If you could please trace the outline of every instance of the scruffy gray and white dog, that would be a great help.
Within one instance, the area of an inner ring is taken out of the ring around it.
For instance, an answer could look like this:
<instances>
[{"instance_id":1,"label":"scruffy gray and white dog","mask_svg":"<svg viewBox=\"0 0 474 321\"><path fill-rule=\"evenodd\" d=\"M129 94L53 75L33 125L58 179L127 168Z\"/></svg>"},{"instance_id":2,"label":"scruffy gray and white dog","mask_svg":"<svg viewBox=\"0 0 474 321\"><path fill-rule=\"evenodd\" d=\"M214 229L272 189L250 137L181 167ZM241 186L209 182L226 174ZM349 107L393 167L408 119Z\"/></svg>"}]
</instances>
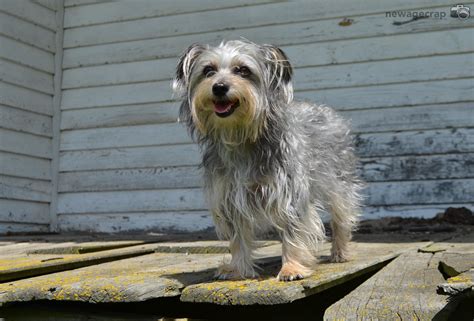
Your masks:
<instances>
[{"instance_id":1,"label":"scruffy gray and white dog","mask_svg":"<svg viewBox=\"0 0 474 321\"><path fill-rule=\"evenodd\" d=\"M196 44L185 50L178 62L173 88L183 99L180 110L180 120L186 123L191 133L203 149L203 167L207 197L219 237L230 240L231 262L218 269L217 276L222 279L257 277L254 259L255 241L257 233L273 228L282 236L282 267L277 278L286 281L300 279L309 275L315 262L316 247L326 236L319 213L324 210L332 214L332 245L331 258L334 263L348 260L348 244L358 216L361 185L355 174L356 161L347 124L330 108L293 100L292 68L284 52L275 46L256 44L246 40L222 42L218 47Z\"/></svg>"}]
</instances>

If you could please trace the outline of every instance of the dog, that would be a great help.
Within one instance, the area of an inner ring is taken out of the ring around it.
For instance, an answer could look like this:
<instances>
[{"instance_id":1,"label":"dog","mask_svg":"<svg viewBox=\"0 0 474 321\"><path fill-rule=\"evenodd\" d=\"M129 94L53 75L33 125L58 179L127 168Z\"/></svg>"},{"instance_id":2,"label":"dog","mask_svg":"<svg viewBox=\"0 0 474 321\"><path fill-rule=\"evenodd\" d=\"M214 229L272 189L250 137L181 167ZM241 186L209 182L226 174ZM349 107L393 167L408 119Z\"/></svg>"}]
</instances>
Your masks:
<instances>
[{"instance_id":1,"label":"dog","mask_svg":"<svg viewBox=\"0 0 474 321\"><path fill-rule=\"evenodd\" d=\"M331 262L344 262L349 258L348 245L360 211L362 184L356 174L356 159L348 124L330 108L293 100L292 67L285 53L276 46L254 43L247 40L225 41L217 46L194 44L187 48L179 58L173 83L174 92L182 99L178 119L187 125L190 133L203 151L202 166L204 173L204 184L207 198L219 238L230 241L231 262L218 268L216 276L220 279L254 278L258 276L255 260L256 237L259 233L270 230L277 231L282 241L282 266L277 278L282 281L292 281L308 277L314 268L317 245L325 239L325 229L319 214L325 211L332 214L331 228L332 238Z\"/></svg>"}]
</instances>

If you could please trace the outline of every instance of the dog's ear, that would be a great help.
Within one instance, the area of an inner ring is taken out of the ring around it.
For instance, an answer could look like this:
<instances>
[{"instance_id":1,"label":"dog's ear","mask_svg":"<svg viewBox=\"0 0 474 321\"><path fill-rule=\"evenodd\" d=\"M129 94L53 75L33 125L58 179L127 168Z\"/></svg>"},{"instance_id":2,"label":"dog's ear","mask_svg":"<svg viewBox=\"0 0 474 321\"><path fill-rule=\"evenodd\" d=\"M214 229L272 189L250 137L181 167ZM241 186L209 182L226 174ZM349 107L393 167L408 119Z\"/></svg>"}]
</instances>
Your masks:
<instances>
[{"instance_id":1,"label":"dog's ear","mask_svg":"<svg viewBox=\"0 0 474 321\"><path fill-rule=\"evenodd\" d=\"M267 66L268 71L268 75L267 84L270 90L280 93L283 97L282 98L288 102L292 101L293 95L293 89L291 81L293 73L293 69L286 54L279 48L275 46L271 45L262 45L263 51Z\"/></svg>"},{"instance_id":2,"label":"dog's ear","mask_svg":"<svg viewBox=\"0 0 474 321\"><path fill-rule=\"evenodd\" d=\"M181 96L185 94L187 90L189 83L189 78L195 62L199 56L206 48L202 45L195 43L190 46L180 55L176 69L176 75L172 86L175 93Z\"/></svg>"}]
</instances>

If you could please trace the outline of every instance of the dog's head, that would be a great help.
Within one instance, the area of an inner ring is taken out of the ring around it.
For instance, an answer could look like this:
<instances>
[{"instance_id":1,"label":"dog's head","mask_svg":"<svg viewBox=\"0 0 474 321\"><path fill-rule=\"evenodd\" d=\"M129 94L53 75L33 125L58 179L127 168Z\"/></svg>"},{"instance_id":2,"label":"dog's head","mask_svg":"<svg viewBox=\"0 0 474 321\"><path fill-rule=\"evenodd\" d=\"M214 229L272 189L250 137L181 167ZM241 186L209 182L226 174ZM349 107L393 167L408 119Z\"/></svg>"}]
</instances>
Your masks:
<instances>
[{"instance_id":1,"label":"dog's head","mask_svg":"<svg viewBox=\"0 0 474 321\"><path fill-rule=\"evenodd\" d=\"M255 141L266 124L266 120L276 106L290 103L293 98L293 88L291 83L292 73L292 68L285 53L279 48L269 45L259 45L248 41L239 40L224 42L216 47L197 44L191 45L181 56L178 63L173 88L183 99L180 111L180 119L187 122L192 132L196 130L201 137L209 137L222 140L226 143L237 145L249 141Z\"/></svg>"}]
</instances>

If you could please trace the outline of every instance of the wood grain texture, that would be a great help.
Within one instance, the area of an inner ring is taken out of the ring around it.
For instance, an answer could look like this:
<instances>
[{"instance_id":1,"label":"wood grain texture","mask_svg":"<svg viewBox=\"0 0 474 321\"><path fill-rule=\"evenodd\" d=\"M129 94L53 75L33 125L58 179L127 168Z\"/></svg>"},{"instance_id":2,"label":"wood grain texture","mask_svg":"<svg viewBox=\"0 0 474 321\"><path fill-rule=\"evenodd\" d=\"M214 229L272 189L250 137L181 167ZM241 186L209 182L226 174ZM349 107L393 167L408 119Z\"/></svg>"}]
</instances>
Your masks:
<instances>
[{"instance_id":1,"label":"wood grain texture","mask_svg":"<svg viewBox=\"0 0 474 321\"><path fill-rule=\"evenodd\" d=\"M437 19L433 18L425 19L414 24L393 25L393 19L387 18L385 12L390 10L390 6L386 6L383 11L375 4L371 7L366 7L367 3L355 6L345 0L337 12L328 8L326 12L320 6L327 6L323 3L316 5L310 1L299 1L301 2L275 3L258 6L244 6L216 11L200 11L189 14L177 15L110 23L70 29L65 30L64 48L80 47L108 43L165 37L176 37L182 35L194 35L199 34L203 41L207 38L215 38L215 33L221 33L221 39L237 39L239 34L261 41L265 39L269 43L283 44L322 41L334 36L341 27L338 23L347 15L353 15L357 12L364 14L352 18L354 23L342 33L337 34L341 38L354 38L363 35L381 35L411 31L446 29L447 26L465 27L468 22L462 24L456 19ZM440 10L445 12L449 17L449 6ZM413 4L405 4L398 5L413 8ZM434 9L430 5L423 9L427 11ZM399 6L395 10L402 10ZM287 14L292 11L292 15Z\"/></svg>"},{"instance_id":2,"label":"wood grain texture","mask_svg":"<svg viewBox=\"0 0 474 321\"><path fill-rule=\"evenodd\" d=\"M0 174L29 178L40 179L51 179L50 159L37 158L29 156L4 152L0 152L0 163L9 165L0 167Z\"/></svg>"},{"instance_id":3,"label":"wood grain texture","mask_svg":"<svg viewBox=\"0 0 474 321\"><path fill-rule=\"evenodd\" d=\"M33 23L30 23L10 15L6 14L0 12L0 33L11 38L28 44L35 47L54 53L56 50L54 38L55 36L55 31L53 31L39 27Z\"/></svg>"},{"instance_id":4,"label":"wood grain texture","mask_svg":"<svg viewBox=\"0 0 474 321\"><path fill-rule=\"evenodd\" d=\"M183 290L180 300L186 302L212 303L222 305L250 305L257 304L268 305L288 303L320 292L377 268L382 264L404 251L420 244L412 243L399 243L388 246L382 243L377 244L371 243L351 243L353 259L345 263L328 263L323 261L316 265L315 271L312 276L302 280L290 282L280 282L272 275L266 275L258 280L228 281L209 282L188 286ZM325 257L329 254L329 250L323 250L317 254Z\"/></svg>"},{"instance_id":5,"label":"wood grain texture","mask_svg":"<svg viewBox=\"0 0 474 321\"><path fill-rule=\"evenodd\" d=\"M48 94L53 94L53 78L50 74L36 70L31 68L7 61L0 59L0 79L7 81L10 83L38 91Z\"/></svg>"},{"instance_id":6,"label":"wood grain texture","mask_svg":"<svg viewBox=\"0 0 474 321\"><path fill-rule=\"evenodd\" d=\"M52 99L51 95L49 95L27 89L3 82L0 85L0 104L6 105L19 108L24 110L31 111L44 115L52 115Z\"/></svg>"},{"instance_id":7,"label":"wood grain texture","mask_svg":"<svg viewBox=\"0 0 474 321\"><path fill-rule=\"evenodd\" d=\"M33 134L41 136L50 137L52 136L51 121L51 117L49 116L42 115L3 105L0 105L0 127L4 128Z\"/></svg>"},{"instance_id":8,"label":"wood grain texture","mask_svg":"<svg viewBox=\"0 0 474 321\"><path fill-rule=\"evenodd\" d=\"M2 210L3 215L0 221L8 223L28 223L49 224L49 204L45 202L37 202L21 200L7 199L0 199L0 207Z\"/></svg>"},{"instance_id":9,"label":"wood grain texture","mask_svg":"<svg viewBox=\"0 0 474 321\"><path fill-rule=\"evenodd\" d=\"M19 132L0 128L0 151L9 152L13 153L50 159L52 157L51 148L51 139L47 137L42 137L26 133Z\"/></svg>"},{"instance_id":10,"label":"wood grain texture","mask_svg":"<svg viewBox=\"0 0 474 321\"><path fill-rule=\"evenodd\" d=\"M54 73L54 58L52 54L48 52L42 50L14 40L8 38L0 35L0 57L29 67L35 68L42 71L52 74Z\"/></svg>"},{"instance_id":11,"label":"wood grain texture","mask_svg":"<svg viewBox=\"0 0 474 321\"><path fill-rule=\"evenodd\" d=\"M46 202L50 202L51 198L51 190L52 192L51 182L46 180L38 180L32 179L7 176L0 175L0 198L33 201Z\"/></svg>"},{"instance_id":12,"label":"wood grain texture","mask_svg":"<svg viewBox=\"0 0 474 321\"><path fill-rule=\"evenodd\" d=\"M31 1L17 1L1 0L0 4L3 11L31 22L53 31L57 30L56 29L55 16L55 12L38 4Z\"/></svg>"},{"instance_id":13,"label":"wood grain texture","mask_svg":"<svg viewBox=\"0 0 474 321\"><path fill-rule=\"evenodd\" d=\"M463 256L467 244L459 243L449 243L449 252L425 253L413 251L403 254L390 263L380 271L345 297L327 309L324 316L324 320L334 320L342 318L346 320L356 320L371 318L388 320L395 319L407 319L430 320L434 318L444 320L455 309L456 301L449 304L447 298L436 294L436 285L444 281L443 275L438 270L438 265L450 255ZM469 243L471 249L474 243ZM460 250L455 249L460 244Z\"/></svg>"},{"instance_id":14,"label":"wood grain texture","mask_svg":"<svg viewBox=\"0 0 474 321\"><path fill-rule=\"evenodd\" d=\"M152 212L111 213L113 212L94 214L83 213L77 214L58 214L58 223L61 231L74 231L111 233L134 232L142 233L145 231L157 232L158 231L170 232L168 231L191 232L207 230L212 230L214 225L209 211L202 211L195 210L191 211Z\"/></svg>"},{"instance_id":15,"label":"wood grain texture","mask_svg":"<svg viewBox=\"0 0 474 321\"><path fill-rule=\"evenodd\" d=\"M105 213L110 212L151 211L190 210L202 210L207 209L201 189L182 189L178 190L168 189L166 190L123 191L114 192L84 193L71 193L59 194L58 203L58 213Z\"/></svg>"}]
</instances>

